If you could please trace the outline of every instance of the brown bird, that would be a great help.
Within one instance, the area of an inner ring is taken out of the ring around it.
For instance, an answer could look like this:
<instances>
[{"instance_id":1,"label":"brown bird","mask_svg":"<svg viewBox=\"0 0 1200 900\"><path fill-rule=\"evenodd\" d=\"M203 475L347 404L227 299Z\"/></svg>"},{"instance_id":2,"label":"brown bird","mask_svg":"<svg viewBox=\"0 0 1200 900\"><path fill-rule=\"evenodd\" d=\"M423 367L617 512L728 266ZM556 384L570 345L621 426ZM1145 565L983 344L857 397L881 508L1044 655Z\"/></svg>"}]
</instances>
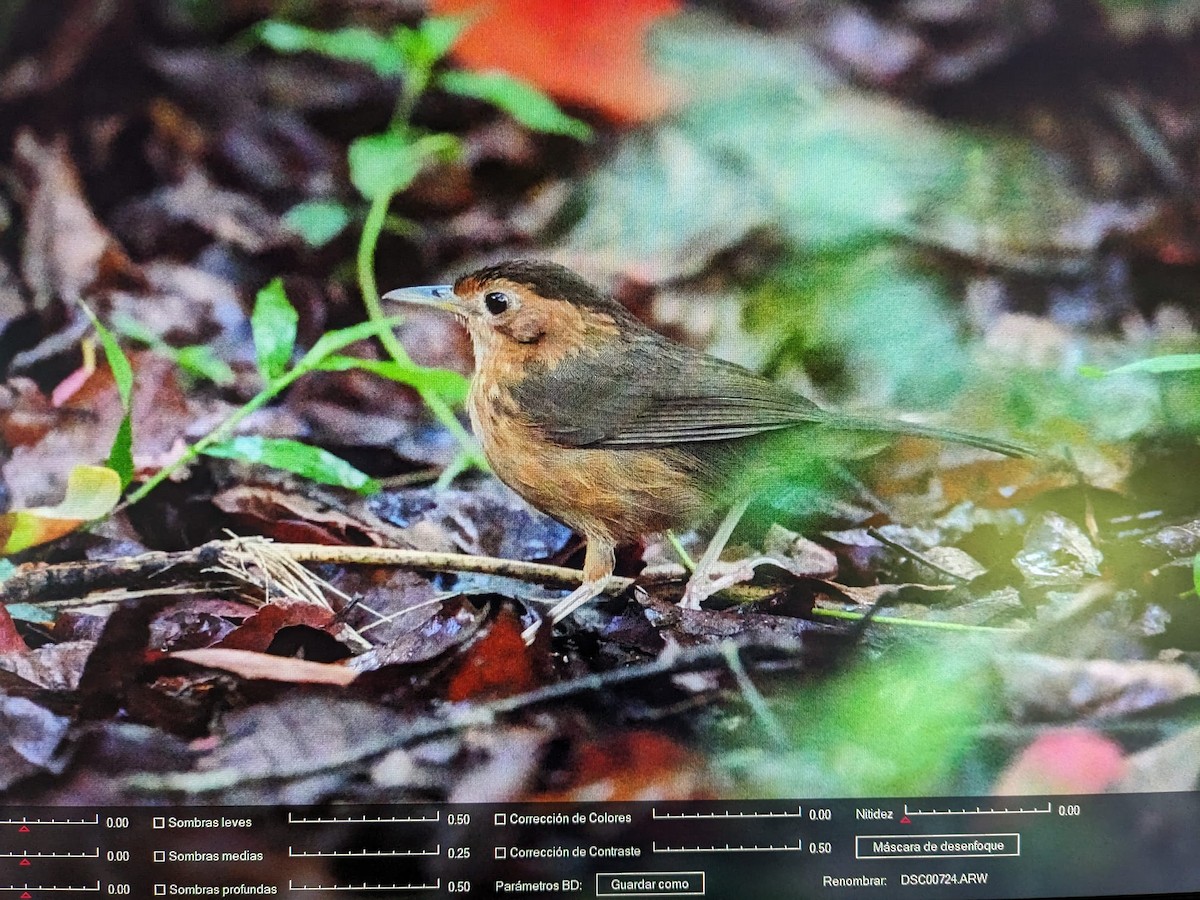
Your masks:
<instances>
[{"instance_id":1,"label":"brown bird","mask_svg":"<svg viewBox=\"0 0 1200 900\"><path fill-rule=\"evenodd\" d=\"M1006 441L897 421L878 420L826 411L801 395L739 366L669 340L640 322L624 307L568 269L547 261L515 260L473 271L450 285L405 288L387 293L383 299L432 306L453 312L470 332L476 364L468 399L469 415L485 454L498 477L532 505L583 534L588 539L581 586L553 607L549 619L557 623L603 591L614 571L616 548L644 535L699 523L722 507L730 510L695 570L684 596L684 605L696 608L712 567L752 497L811 462L817 443L835 449L857 440L850 435L909 435L970 445L1009 456L1031 456L1033 451Z\"/></svg>"}]
</instances>

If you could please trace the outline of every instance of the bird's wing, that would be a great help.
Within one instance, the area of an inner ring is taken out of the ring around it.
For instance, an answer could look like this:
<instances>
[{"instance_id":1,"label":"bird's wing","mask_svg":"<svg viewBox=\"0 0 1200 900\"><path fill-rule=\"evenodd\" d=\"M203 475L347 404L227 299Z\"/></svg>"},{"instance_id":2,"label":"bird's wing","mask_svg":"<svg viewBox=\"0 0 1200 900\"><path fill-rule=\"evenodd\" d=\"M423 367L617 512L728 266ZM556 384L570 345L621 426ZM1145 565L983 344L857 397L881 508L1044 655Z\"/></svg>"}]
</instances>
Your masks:
<instances>
[{"instance_id":1,"label":"bird's wing","mask_svg":"<svg viewBox=\"0 0 1200 900\"><path fill-rule=\"evenodd\" d=\"M533 368L513 388L513 399L520 408L539 410L538 423L548 439L564 446L631 449L740 438L826 419L826 413L807 399L741 367L648 334L620 342L608 342L561 361L554 368Z\"/></svg>"}]
</instances>

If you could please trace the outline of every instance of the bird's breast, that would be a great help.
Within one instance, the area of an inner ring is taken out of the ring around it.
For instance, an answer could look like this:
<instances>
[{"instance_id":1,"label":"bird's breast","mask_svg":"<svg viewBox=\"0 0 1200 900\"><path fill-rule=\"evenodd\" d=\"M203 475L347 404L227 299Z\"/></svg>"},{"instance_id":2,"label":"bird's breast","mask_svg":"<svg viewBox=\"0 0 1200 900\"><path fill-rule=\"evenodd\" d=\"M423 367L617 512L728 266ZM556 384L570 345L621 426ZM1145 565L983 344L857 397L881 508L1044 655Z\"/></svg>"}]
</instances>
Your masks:
<instances>
[{"instance_id":1,"label":"bird's breast","mask_svg":"<svg viewBox=\"0 0 1200 900\"><path fill-rule=\"evenodd\" d=\"M467 401L473 428L496 475L530 504L584 534L624 543L650 533L694 523L708 514L709 500L699 485L688 457L673 450L618 450L564 447L548 440L529 412L518 407L504 385L476 376Z\"/></svg>"}]
</instances>

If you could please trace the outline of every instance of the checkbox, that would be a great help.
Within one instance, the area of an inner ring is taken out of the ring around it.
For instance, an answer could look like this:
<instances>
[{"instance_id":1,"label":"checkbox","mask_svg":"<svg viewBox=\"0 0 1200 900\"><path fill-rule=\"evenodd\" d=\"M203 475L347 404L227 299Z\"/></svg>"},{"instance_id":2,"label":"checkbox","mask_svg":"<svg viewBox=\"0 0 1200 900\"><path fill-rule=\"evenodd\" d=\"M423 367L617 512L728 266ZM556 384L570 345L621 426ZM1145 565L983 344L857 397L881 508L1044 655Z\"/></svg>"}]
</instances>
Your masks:
<instances>
[{"instance_id":1,"label":"checkbox","mask_svg":"<svg viewBox=\"0 0 1200 900\"><path fill-rule=\"evenodd\" d=\"M495 847L495 859L507 859L507 848L503 847Z\"/></svg>"},{"instance_id":2,"label":"checkbox","mask_svg":"<svg viewBox=\"0 0 1200 900\"><path fill-rule=\"evenodd\" d=\"M165 829L165 817L154 817L152 821L152 829Z\"/></svg>"},{"instance_id":3,"label":"checkbox","mask_svg":"<svg viewBox=\"0 0 1200 900\"><path fill-rule=\"evenodd\" d=\"M500 826L506 825L506 813L499 812L494 814L494 824Z\"/></svg>"},{"instance_id":4,"label":"checkbox","mask_svg":"<svg viewBox=\"0 0 1200 900\"><path fill-rule=\"evenodd\" d=\"M153 892L154 896L166 896L166 885L160 883L153 886Z\"/></svg>"},{"instance_id":5,"label":"checkbox","mask_svg":"<svg viewBox=\"0 0 1200 900\"><path fill-rule=\"evenodd\" d=\"M165 851L161 850L155 850L153 853L153 862L158 863L164 863L166 860L165 855Z\"/></svg>"}]
</instances>

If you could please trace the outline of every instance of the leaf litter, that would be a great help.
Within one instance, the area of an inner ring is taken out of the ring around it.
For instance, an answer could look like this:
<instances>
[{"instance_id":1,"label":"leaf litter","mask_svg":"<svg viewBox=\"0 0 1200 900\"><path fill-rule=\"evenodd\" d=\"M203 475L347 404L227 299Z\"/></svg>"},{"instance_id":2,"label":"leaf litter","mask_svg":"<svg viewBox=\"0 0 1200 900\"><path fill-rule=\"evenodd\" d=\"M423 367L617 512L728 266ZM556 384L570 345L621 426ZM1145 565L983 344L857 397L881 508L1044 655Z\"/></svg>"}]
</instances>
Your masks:
<instances>
[{"instance_id":1,"label":"leaf litter","mask_svg":"<svg viewBox=\"0 0 1200 900\"><path fill-rule=\"evenodd\" d=\"M390 548L578 567L578 541L481 473L430 486L454 457L455 443L425 417L418 397L353 362L298 382L151 496L86 531L99 506L44 543L22 542L0 582L1 790L17 799L187 797L222 802L430 795L460 799L694 798L732 789L762 795L1187 788L1195 785L1196 597L1195 490L1180 481L1195 455L1195 312L1156 298L1186 295L1195 221L1177 186L1189 178L1188 110L1172 89L1124 84L1057 133L1018 90L1008 119L979 121L984 71L1009 72L1016 51L1064 39L1056 13L996 19L969 3L935 24L915 4L886 21L859 7L743 24L648 1L617 30L603 4L563 19L549 0L522 18L506 3L492 11L553 65L514 72L589 118L596 145L524 129L587 134L510 85L473 72L493 65L476 34L455 47L443 86L416 105L419 127L451 132L462 153L421 173L397 200L378 256L379 284L427 283L488 258L545 250L595 276L655 326L738 357L827 402L1011 432L1066 451L1060 465L1005 460L907 441L851 468L819 513L792 511L774 530L745 530L722 574L726 590L696 612L675 606L685 570L663 545L632 549L619 563L620 589L528 648L519 633L566 582L531 575L355 562L278 563L264 544L235 562L210 543L229 530L338 551ZM46 43L27 37L0 68L0 157L16 174L1 196L0 322L0 507L5 523L62 501L73 468L105 464L124 417L120 381L79 302L87 302L130 360L130 461L139 480L164 470L331 330L359 320L348 263L363 215L345 156L351 141L390 116L395 99L378 66L232 49L226 41L246 22L227 18L212 32L154 14L112 42L72 14ZM93 60L128 51L131 77L104 106L83 93L78 116L27 128L21 99L75 88ZM470 370L464 337L439 319L414 317L399 333L421 363ZM1142 33L1185 34L1178 21L1104 9L1097 34L1135 58ZM568 61L587 27L606 33L598 78ZM871 730L917 729L925 754L896 759ZM255 291L281 273L274 316L252 314ZM1004 741L995 754L996 728L1051 724L1058 730ZM1087 784L1060 778L1063 761L1104 775ZM938 30L962 27L981 39L943 45ZM1131 743L1118 726L1137 720L1142 744ZM381 362L362 342L340 352ZM1088 379L1079 366L1122 372ZM337 472L320 488L304 476Z\"/></svg>"}]
</instances>

